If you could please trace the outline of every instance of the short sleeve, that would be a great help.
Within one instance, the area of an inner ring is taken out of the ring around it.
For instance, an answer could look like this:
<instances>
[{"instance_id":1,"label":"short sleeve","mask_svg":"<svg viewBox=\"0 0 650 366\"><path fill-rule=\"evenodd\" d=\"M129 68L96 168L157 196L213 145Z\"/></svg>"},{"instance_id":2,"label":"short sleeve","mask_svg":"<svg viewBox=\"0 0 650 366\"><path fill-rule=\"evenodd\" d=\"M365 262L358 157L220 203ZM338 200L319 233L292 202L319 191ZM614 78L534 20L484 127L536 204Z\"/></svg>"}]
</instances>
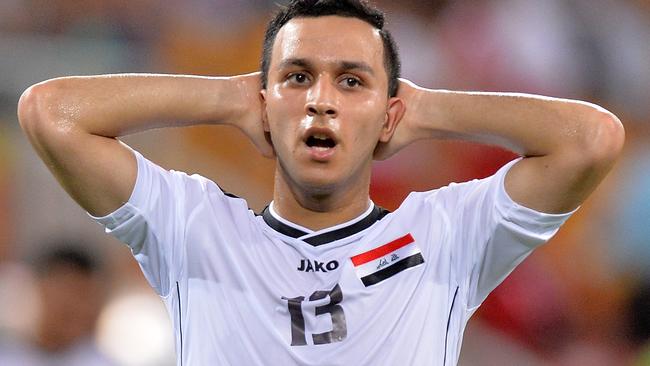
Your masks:
<instances>
[{"instance_id":1,"label":"short sleeve","mask_svg":"<svg viewBox=\"0 0 650 366\"><path fill-rule=\"evenodd\" d=\"M467 291L467 307L471 309L480 305L492 290L498 286L533 250L553 237L560 227L575 211L563 214L553 214L543 213L523 206L512 200L505 190L505 177L510 168L521 159L517 159L507 164L491 177L459 184L453 184L447 187L446 199L456 200L450 216L453 260L456 270L464 280L464 285Z\"/></svg>"},{"instance_id":2,"label":"short sleeve","mask_svg":"<svg viewBox=\"0 0 650 366\"><path fill-rule=\"evenodd\" d=\"M137 179L129 200L113 212L103 217L90 216L105 228L106 232L128 245L149 283L159 295L166 296L169 292L172 284L180 274L184 254L183 241L186 219L186 187L192 183L192 178L181 172L168 171L148 160L139 153L133 150L137 161Z\"/></svg>"}]
</instances>

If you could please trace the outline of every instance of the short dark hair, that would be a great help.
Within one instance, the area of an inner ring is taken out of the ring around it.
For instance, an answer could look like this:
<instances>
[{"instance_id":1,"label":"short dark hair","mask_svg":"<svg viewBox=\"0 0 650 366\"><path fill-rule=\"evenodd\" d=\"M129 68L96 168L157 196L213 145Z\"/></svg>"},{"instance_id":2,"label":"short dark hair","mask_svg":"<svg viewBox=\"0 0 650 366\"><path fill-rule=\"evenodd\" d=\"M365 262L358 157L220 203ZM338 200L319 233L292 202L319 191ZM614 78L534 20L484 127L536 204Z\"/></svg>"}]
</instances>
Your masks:
<instances>
[{"instance_id":1,"label":"short dark hair","mask_svg":"<svg viewBox=\"0 0 650 366\"><path fill-rule=\"evenodd\" d=\"M384 29L385 19L384 13L363 0L292 0L287 6L282 8L272 19L268 24L264 38L261 66L261 74L262 88L266 89L273 45L278 32L283 26L293 18L308 17L316 17L333 15L345 17L357 18L364 21L379 30L384 45L384 64L388 78L388 95L393 98L398 92L398 79L400 75L400 62L397 47L393 38L389 31Z\"/></svg>"},{"instance_id":2,"label":"short dark hair","mask_svg":"<svg viewBox=\"0 0 650 366\"><path fill-rule=\"evenodd\" d=\"M51 244L46 246L48 249L38 255L33 261L33 266L36 273L42 276L47 276L54 268L63 267L71 268L78 272L88 275L92 275L101 272L102 267L98 259L82 246L86 243L73 239L55 239Z\"/></svg>"}]
</instances>

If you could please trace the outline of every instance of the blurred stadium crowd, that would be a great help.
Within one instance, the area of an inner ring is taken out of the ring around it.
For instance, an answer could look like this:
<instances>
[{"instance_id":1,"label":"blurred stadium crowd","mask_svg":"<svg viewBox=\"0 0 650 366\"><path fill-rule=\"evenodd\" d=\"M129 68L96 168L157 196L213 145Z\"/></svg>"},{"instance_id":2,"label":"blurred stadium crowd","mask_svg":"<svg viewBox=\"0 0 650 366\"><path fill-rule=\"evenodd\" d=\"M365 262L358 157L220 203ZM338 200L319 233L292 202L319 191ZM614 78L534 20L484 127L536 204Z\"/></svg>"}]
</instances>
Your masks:
<instances>
[{"instance_id":1,"label":"blurred stadium crowd","mask_svg":"<svg viewBox=\"0 0 650 366\"><path fill-rule=\"evenodd\" d=\"M650 0L472 0L390 1L375 1L388 12L389 25L401 49L403 76L425 87L448 89L525 92L588 100L605 106L619 116L626 126L627 142L624 155L611 175L551 242L529 258L491 296L469 324L460 365L634 365L650 365ZM281 1L261 0L2 0L0 8L0 359L21 347L34 354L34 365L61 365L75 348L84 347L85 365L174 365L171 328L162 304L148 287L126 247L107 236L68 198L30 148L16 121L16 105L21 92L32 83L56 76L124 72L149 72L224 75L255 71L258 67L261 40L266 20ZM154 131L126 138L126 142L163 166L209 176L227 190L247 198L252 208L259 210L271 199L273 163L260 157L240 133L227 128L205 127ZM372 188L374 201L393 210L410 190L426 190L490 174L515 155L495 148L456 142L426 141L410 147L396 157L376 165ZM89 254L88 261L101 263L101 273L80 270L77 261L64 262L43 277L43 258L57 251L60 244L81 246ZM47 279L57 275L72 282L55 291ZM52 291L66 293L63 299L52 299ZM69 310L53 315L59 306Z\"/></svg>"}]
</instances>

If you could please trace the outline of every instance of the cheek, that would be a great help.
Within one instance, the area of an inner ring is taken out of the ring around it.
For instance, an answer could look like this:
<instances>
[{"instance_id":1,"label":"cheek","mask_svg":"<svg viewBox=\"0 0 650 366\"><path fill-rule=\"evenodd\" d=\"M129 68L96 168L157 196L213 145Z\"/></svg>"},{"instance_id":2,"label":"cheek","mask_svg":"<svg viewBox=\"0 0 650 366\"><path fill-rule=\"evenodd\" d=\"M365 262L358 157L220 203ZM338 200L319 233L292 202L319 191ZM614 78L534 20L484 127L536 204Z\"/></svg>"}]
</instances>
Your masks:
<instances>
[{"instance_id":1,"label":"cheek","mask_svg":"<svg viewBox=\"0 0 650 366\"><path fill-rule=\"evenodd\" d=\"M276 88L270 90L270 92L267 97L266 109L270 124L273 123L282 122L285 120L294 118L304 113L304 97L297 93Z\"/></svg>"},{"instance_id":2,"label":"cheek","mask_svg":"<svg viewBox=\"0 0 650 366\"><path fill-rule=\"evenodd\" d=\"M296 125L296 108L283 101L280 97L267 104L267 120L270 136L277 154L283 155L283 152L287 150L295 137Z\"/></svg>"},{"instance_id":3,"label":"cheek","mask_svg":"<svg viewBox=\"0 0 650 366\"><path fill-rule=\"evenodd\" d=\"M277 96L273 96L272 98L268 98L266 108L267 120L269 127L270 131L272 135L278 132L278 129L284 125L283 121L285 120L289 111L287 104L283 102L282 98L277 98Z\"/></svg>"},{"instance_id":4,"label":"cheek","mask_svg":"<svg viewBox=\"0 0 650 366\"><path fill-rule=\"evenodd\" d=\"M360 121L358 130L356 128L357 134L356 139L363 140L367 140L371 143L375 143L381 132L386 115L386 106L384 101L366 100L356 104L354 120Z\"/></svg>"}]
</instances>

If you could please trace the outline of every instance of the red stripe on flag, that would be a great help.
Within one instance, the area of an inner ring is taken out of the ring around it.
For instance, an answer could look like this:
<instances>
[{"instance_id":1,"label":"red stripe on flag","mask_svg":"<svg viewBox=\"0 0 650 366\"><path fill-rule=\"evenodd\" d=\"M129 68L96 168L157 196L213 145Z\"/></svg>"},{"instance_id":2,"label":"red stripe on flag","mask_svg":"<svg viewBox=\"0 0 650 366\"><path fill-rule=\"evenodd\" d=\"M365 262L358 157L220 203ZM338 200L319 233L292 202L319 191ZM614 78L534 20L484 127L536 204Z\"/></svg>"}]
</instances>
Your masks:
<instances>
[{"instance_id":1,"label":"red stripe on flag","mask_svg":"<svg viewBox=\"0 0 650 366\"><path fill-rule=\"evenodd\" d=\"M387 254L405 246L415 241L414 240L410 233L391 242L366 252L351 257L352 262L355 267L366 263L384 256Z\"/></svg>"}]
</instances>

